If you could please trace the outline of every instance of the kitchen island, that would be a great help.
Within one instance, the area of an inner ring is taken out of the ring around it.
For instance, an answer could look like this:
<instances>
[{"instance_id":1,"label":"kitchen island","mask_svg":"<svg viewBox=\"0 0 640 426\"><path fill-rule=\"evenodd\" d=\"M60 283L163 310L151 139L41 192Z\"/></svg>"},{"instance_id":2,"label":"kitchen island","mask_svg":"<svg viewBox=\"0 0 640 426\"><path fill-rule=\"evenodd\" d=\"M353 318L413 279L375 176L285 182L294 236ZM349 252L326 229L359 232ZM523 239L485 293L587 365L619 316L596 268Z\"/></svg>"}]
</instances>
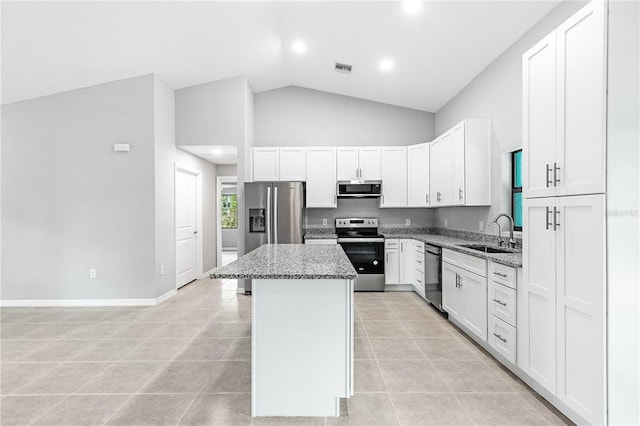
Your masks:
<instances>
[{"instance_id":1,"label":"kitchen island","mask_svg":"<svg viewBox=\"0 0 640 426\"><path fill-rule=\"evenodd\" d=\"M293 245L280 244L261 246L230 264L214 270L210 276L222 279L252 279L252 416L340 416L340 398L349 398L353 393L353 291L356 272L340 245Z\"/></svg>"}]
</instances>

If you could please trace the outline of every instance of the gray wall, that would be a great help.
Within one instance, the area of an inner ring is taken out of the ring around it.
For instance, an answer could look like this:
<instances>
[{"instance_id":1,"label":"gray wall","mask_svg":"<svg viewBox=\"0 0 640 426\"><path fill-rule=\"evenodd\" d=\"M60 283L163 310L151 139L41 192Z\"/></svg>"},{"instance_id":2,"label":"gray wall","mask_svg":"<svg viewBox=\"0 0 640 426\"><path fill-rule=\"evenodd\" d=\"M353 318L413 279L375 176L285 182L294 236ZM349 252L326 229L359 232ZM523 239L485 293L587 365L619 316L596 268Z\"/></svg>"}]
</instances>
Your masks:
<instances>
[{"instance_id":1,"label":"gray wall","mask_svg":"<svg viewBox=\"0 0 640 426\"><path fill-rule=\"evenodd\" d=\"M510 212L510 200L508 192L509 171L505 153L521 148L522 142L522 54L587 3L580 1L563 1L476 77L450 101L435 114L436 136L441 134L465 118L491 118L493 147L492 158L492 207L461 207L436 209L436 226L443 227L446 218L449 228L478 231L479 221L483 221L485 225L501 212ZM495 226L490 231L496 232Z\"/></svg>"},{"instance_id":2,"label":"gray wall","mask_svg":"<svg viewBox=\"0 0 640 426\"><path fill-rule=\"evenodd\" d=\"M154 136L155 150L154 161L155 183L155 246L156 260L155 265L156 287L156 298L175 288L175 202L174 193L176 149L175 144L175 124L174 91L164 82L154 75ZM165 269L161 275L161 267Z\"/></svg>"},{"instance_id":3,"label":"gray wall","mask_svg":"<svg viewBox=\"0 0 640 426\"><path fill-rule=\"evenodd\" d=\"M176 145L235 145L240 146L244 144L245 106L244 87L246 80L244 76L231 78L175 90L176 122Z\"/></svg>"},{"instance_id":4,"label":"gray wall","mask_svg":"<svg viewBox=\"0 0 640 426\"><path fill-rule=\"evenodd\" d=\"M237 229L222 229L222 250L229 249L237 249L238 242L238 238L239 234Z\"/></svg>"},{"instance_id":5,"label":"gray wall","mask_svg":"<svg viewBox=\"0 0 640 426\"><path fill-rule=\"evenodd\" d=\"M217 170L218 177L219 176L237 176L237 165L233 164L229 165L225 164L218 164L217 166L216 164Z\"/></svg>"},{"instance_id":6,"label":"gray wall","mask_svg":"<svg viewBox=\"0 0 640 426\"><path fill-rule=\"evenodd\" d=\"M640 392L638 380L640 376L640 337L639 260L640 230L639 226L640 136L639 122L640 112L639 58L640 46L640 6L638 2L614 1L609 3L608 121L607 127L607 241L608 301L608 328L609 424L640 424Z\"/></svg>"},{"instance_id":7,"label":"gray wall","mask_svg":"<svg viewBox=\"0 0 640 426\"><path fill-rule=\"evenodd\" d=\"M154 119L154 78L150 75L109 83L2 106L2 299L83 299L156 298L155 282ZM114 153L112 144L121 142L131 143L131 153ZM89 279L89 268L97 269L97 279Z\"/></svg>"},{"instance_id":8,"label":"gray wall","mask_svg":"<svg viewBox=\"0 0 640 426\"><path fill-rule=\"evenodd\" d=\"M255 94L256 138L255 146L326 146L373 145L407 145L431 141L434 137L434 114L427 112L405 108L314 90L292 86Z\"/></svg>"},{"instance_id":9,"label":"gray wall","mask_svg":"<svg viewBox=\"0 0 640 426\"><path fill-rule=\"evenodd\" d=\"M205 272L216 267L216 252L217 248L216 237L216 226L217 203L216 196L217 192L216 171L216 165L209 162L181 149L177 149L176 165L193 171L202 172L202 190L203 194L202 207L202 217L203 227L202 231L203 239L203 271Z\"/></svg>"}]
</instances>

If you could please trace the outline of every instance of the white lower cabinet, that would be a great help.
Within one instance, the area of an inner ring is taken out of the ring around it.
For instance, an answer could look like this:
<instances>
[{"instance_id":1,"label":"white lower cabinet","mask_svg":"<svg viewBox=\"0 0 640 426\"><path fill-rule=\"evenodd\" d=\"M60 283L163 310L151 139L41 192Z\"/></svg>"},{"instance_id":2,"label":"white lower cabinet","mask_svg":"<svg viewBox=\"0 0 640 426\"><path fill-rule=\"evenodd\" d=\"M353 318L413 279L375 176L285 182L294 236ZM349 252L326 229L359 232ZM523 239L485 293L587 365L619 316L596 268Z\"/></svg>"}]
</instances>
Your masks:
<instances>
[{"instance_id":1,"label":"white lower cabinet","mask_svg":"<svg viewBox=\"0 0 640 426\"><path fill-rule=\"evenodd\" d=\"M488 342L490 346L512 363L516 363L516 328L492 315L489 315L488 322L488 327L489 331L488 336Z\"/></svg>"},{"instance_id":2,"label":"white lower cabinet","mask_svg":"<svg viewBox=\"0 0 640 426\"><path fill-rule=\"evenodd\" d=\"M399 239L385 239L385 285L394 285L400 283L399 278L400 265L399 262Z\"/></svg>"},{"instance_id":3,"label":"white lower cabinet","mask_svg":"<svg viewBox=\"0 0 640 426\"><path fill-rule=\"evenodd\" d=\"M399 278L400 284L413 284L414 280L415 264L415 259L413 241L409 239L402 239L398 241L400 245L399 262Z\"/></svg>"},{"instance_id":4,"label":"white lower cabinet","mask_svg":"<svg viewBox=\"0 0 640 426\"><path fill-rule=\"evenodd\" d=\"M589 423L596 424L606 423L606 352L605 305L606 301L605 234L605 194L551 198L524 199L524 224L526 224L523 242L524 283L518 293L518 366Z\"/></svg>"},{"instance_id":5,"label":"white lower cabinet","mask_svg":"<svg viewBox=\"0 0 640 426\"><path fill-rule=\"evenodd\" d=\"M444 261L442 265L443 300L443 308L455 319L469 331L484 341L487 341L487 278L465 269L448 263ZM476 265L476 260L484 261L486 274L486 260L459 253L453 253L448 250L443 250L443 258L458 258L461 264L471 264Z\"/></svg>"}]
</instances>

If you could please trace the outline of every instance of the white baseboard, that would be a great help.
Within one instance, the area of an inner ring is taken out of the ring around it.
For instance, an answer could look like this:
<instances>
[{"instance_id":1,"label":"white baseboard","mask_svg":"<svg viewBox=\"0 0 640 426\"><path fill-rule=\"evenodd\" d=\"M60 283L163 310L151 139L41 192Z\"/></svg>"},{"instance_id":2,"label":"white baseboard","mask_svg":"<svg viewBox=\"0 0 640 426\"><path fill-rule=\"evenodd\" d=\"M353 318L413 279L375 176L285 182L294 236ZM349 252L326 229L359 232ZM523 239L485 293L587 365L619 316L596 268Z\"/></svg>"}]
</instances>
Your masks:
<instances>
[{"instance_id":1,"label":"white baseboard","mask_svg":"<svg viewBox=\"0 0 640 426\"><path fill-rule=\"evenodd\" d=\"M158 305L176 295L177 294L177 290L175 289L173 289L160 296L155 299L155 305Z\"/></svg>"},{"instance_id":2,"label":"white baseboard","mask_svg":"<svg viewBox=\"0 0 640 426\"><path fill-rule=\"evenodd\" d=\"M64 299L42 300L0 300L0 307L98 307L121 306L154 306L159 304L174 296L178 292L174 289L154 299Z\"/></svg>"},{"instance_id":3,"label":"white baseboard","mask_svg":"<svg viewBox=\"0 0 640 426\"><path fill-rule=\"evenodd\" d=\"M207 271L202 273L200 277L197 279L205 279L209 278L210 274L215 268L213 268Z\"/></svg>"},{"instance_id":4,"label":"white baseboard","mask_svg":"<svg viewBox=\"0 0 640 426\"><path fill-rule=\"evenodd\" d=\"M385 285L385 292L389 292L398 291L405 292L409 291L413 292L415 290L412 284L395 284L391 285Z\"/></svg>"},{"instance_id":5,"label":"white baseboard","mask_svg":"<svg viewBox=\"0 0 640 426\"><path fill-rule=\"evenodd\" d=\"M222 248L223 253L225 251L236 251L238 250L237 247L224 247L226 248Z\"/></svg>"}]
</instances>

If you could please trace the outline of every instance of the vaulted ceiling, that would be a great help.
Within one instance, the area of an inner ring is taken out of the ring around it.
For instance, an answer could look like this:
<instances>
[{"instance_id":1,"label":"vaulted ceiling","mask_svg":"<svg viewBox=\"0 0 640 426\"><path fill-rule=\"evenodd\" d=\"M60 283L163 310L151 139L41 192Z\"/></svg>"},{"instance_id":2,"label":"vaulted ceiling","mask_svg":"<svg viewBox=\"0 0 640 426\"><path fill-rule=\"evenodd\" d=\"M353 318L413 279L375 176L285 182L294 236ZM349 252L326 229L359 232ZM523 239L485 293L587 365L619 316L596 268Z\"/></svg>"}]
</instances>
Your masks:
<instances>
[{"instance_id":1,"label":"vaulted ceiling","mask_svg":"<svg viewBox=\"0 0 640 426\"><path fill-rule=\"evenodd\" d=\"M415 13L406 13L403 1L187 2L2 2L2 104L154 72L176 89L238 75L246 75L255 92L293 85L433 112L440 108L560 1L428 1L420 3ZM335 72L332 67L336 61L354 65L352 75ZM294 52L291 44L302 41L307 50L301 54ZM392 70L382 71L379 62L386 59L391 62Z\"/></svg>"}]
</instances>

